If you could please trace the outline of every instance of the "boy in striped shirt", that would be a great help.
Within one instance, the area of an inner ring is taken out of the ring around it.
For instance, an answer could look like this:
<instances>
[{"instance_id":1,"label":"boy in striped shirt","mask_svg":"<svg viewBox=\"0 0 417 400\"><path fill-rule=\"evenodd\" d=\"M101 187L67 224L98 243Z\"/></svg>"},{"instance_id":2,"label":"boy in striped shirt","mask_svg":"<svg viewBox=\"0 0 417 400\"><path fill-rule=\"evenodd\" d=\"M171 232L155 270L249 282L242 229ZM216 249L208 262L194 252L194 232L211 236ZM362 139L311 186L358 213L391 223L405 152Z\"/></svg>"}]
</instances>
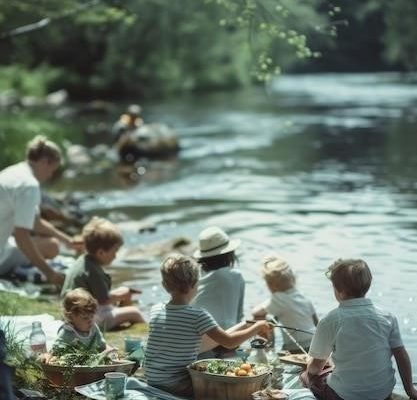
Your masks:
<instances>
[{"instance_id":1,"label":"boy in striped shirt","mask_svg":"<svg viewBox=\"0 0 417 400\"><path fill-rule=\"evenodd\" d=\"M148 384L177 395L192 396L192 384L186 367L197 359L203 335L206 335L216 343L228 348L234 348L260 331L268 330L268 323L264 321L257 321L254 325L243 326L239 331L227 332L219 327L211 315L205 309L189 305L197 292L199 276L199 266L192 258L178 254L174 254L165 259L161 267L162 283L164 287L171 296L170 301L156 305L152 307L149 324L150 332L146 348L144 369Z\"/></svg>"}]
</instances>

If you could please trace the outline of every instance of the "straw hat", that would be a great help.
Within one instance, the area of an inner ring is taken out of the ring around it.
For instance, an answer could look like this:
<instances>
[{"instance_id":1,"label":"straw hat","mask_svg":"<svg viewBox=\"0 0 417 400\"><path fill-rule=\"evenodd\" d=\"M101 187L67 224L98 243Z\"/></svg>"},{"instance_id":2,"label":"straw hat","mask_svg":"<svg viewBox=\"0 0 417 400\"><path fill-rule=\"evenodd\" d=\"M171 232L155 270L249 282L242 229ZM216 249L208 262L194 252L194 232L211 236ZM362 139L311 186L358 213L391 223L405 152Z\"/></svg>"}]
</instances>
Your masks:
<instances>
[{"instance_id":1,"label":"straw hat","mask_svg":"<svg viewBox=\"0 0 417 400\"><path fill-rule=\"evenodd\" d=\"M231 252L235 250L240 244L240 239L235 239L231 240L227 234L219 227L214 226L204 229L199 235L199 249L195 251L194 256L196 258L203 258L210 257Z\"/></svg>"}]
</instances>

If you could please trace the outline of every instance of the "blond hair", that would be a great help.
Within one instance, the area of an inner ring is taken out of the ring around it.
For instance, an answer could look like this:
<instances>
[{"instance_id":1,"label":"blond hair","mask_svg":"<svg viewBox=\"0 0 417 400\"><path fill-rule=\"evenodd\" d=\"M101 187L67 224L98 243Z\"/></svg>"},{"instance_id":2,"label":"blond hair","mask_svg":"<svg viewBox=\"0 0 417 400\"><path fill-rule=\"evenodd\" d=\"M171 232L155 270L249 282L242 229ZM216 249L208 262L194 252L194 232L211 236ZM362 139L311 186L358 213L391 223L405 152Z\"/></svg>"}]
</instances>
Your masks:
<instances>
[{"instance_id":1,"label":"blond hair","mask_svg":"<svg viewBox=\"0 0 417 400\"><path fill-rule=\"evenodd\" d=\"M97 300L86 290L82 288L77 288L67 292L63 300L63 313L66 320L69 321L71 320L71 316L75 315L86 314L95 314L97 310L98 306Z\"/></svg>"},{"instance_id":2,"label":"blond hair","mask_svg":"<svg viewBox=\"0 0 417 400\"><path fill-rule=\"evenodd\" d=\"M265 280L269 288L273 291L285 291L294 287L296 282L294 273L287 262L283 259L278 256L275 255L266 257L263 263L262 268L262 273Z\"/></svg>"},{"instance_id":3,"label":"blond hair","mask_svg":"<svg viewBox=\"0 0 417 400\"><path fill-rule=\"evenodd\" d=\"M326 275L331 280L334 287L338 292L343 292L347 297L354 298L364 297L369 290L372 280L372 274L366 262L360 259L339 259L332 264L328 269Z\"/></svg>"},{"instance_id":4,"label":"blond hair","mask_svg":"<svg viewBox=\"0 0 417 400\"><path fill-rule=\"evenodd\" d=\"M26 151L26 159L32 162L36 162L40 160L45 158L50 163L60 163L62 158L62 153L60 149L57 144L52 141L41 135L37 135L27 144Z\"/></svg>"},{"instance_id":5,"label":"blond hair","mask_svg":"<svg viewBox=\"0 0 417 400\"><path fill-rule=\"evenodd\" d=\"M94 256L99 249L107 251L117 245L123 245L123 238L116 226L109 221L105 219L97 217L93 217L85 226L82 231L82 235L86 250L90 254Z\"/></svg>"},{"instance_id":6,"label":"blond hair","mask_svg":"<svg viewBox=\"0 0 417 400\"><path fill-rule=\"evenodd\" d=\"M162 282L164 286L169 293L186 293L197 284L199 277L199 267L197 263L193 258L179 254L172 254L165 259L162 264L160 269L162 277Z\"/></svg>"}]
</instances>

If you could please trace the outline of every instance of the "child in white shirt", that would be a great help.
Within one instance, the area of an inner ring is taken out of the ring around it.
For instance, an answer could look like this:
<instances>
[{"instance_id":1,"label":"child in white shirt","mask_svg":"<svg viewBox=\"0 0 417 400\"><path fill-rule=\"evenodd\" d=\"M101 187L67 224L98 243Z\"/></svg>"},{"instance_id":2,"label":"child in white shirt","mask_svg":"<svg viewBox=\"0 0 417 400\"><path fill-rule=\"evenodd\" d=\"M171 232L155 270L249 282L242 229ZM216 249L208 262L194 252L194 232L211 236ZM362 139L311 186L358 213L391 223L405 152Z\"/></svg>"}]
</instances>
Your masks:
<instances>
[{"instance_id":1,"label":"child in white shirt","mask_svg":"<svg viewBox=\"0 0 417 400\"><path fill-rule=\"evenodd\" d=\"M410 358L402 342L396 317L374 306L371 300L365 297L372 280L371 272L365 261L358 259L346 259L337 261L329 267L326 275L332 282L335 296L339 303L339 307L329 312L319 323L309 351L310 358L306 372L301 375L302 382L310 388L316 398L323 400L371 400L390 399L395 383L395 379L392 358L394 356L405 390L410 399L417 400L417 391L413 385ZM330 355L334 364L333 372L329 375L325 368Z\"/></svg>"},{"instance_id":2,"label":"child in white shirt","mask_svg":"<svg viewBox=\"0 0 417 400\"><path fill-rule=\"evenodd\" d=\"M295 287L295 277L293 272L287 262L277 256L272 256L265 259L262 269L262 274L271 293L271 297L267 300L253 309L252 313L255 319L264 318L268 314L272 315L285 326L298 330L287 330L299 344L306 349L308 349L315 330L318 320L313 304ZM284 331L283 333L283 350L287 350L293 352L299 352L299 349Z\"/></svg>"}]
</instances>

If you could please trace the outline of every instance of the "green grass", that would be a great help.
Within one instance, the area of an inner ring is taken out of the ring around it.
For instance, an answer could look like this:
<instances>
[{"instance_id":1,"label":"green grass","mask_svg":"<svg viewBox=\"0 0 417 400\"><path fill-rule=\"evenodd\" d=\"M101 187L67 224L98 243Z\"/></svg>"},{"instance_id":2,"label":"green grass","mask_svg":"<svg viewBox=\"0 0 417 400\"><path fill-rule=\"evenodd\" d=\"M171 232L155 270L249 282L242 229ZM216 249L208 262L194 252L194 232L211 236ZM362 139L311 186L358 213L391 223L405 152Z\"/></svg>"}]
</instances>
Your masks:
<instances>
[{"instance_id":1,"label":"green grass","mask_svg":"<svg viewBox=\"0 0 417 400\"><path fill-rule=\"evenodd\" d=\"M53 302L48 299L33 299L17 295L17 294L0 291L0 315L4 316L17 315L31 315L47 313L52 315L57 318L60 318L61 314L60 308L58 302Z\"/></svg>"},{"instance_id":2,"label":"green grass","mask_svg":"<svg viewBox=\"0 0 417 400\"><path fill-rule=\"evenodd\" d=\"M0 315L32 315L48 313L58 319L62 319L62 315L59 298L40 299L32 299L20 296L16 294L0 291ZM134 336L145 337L148 332L148 324L136 324L126 328L109 332L105 332L106 341L113 346L123 350L124 346L124 336Z\"/></svg>"}]
</instances>

